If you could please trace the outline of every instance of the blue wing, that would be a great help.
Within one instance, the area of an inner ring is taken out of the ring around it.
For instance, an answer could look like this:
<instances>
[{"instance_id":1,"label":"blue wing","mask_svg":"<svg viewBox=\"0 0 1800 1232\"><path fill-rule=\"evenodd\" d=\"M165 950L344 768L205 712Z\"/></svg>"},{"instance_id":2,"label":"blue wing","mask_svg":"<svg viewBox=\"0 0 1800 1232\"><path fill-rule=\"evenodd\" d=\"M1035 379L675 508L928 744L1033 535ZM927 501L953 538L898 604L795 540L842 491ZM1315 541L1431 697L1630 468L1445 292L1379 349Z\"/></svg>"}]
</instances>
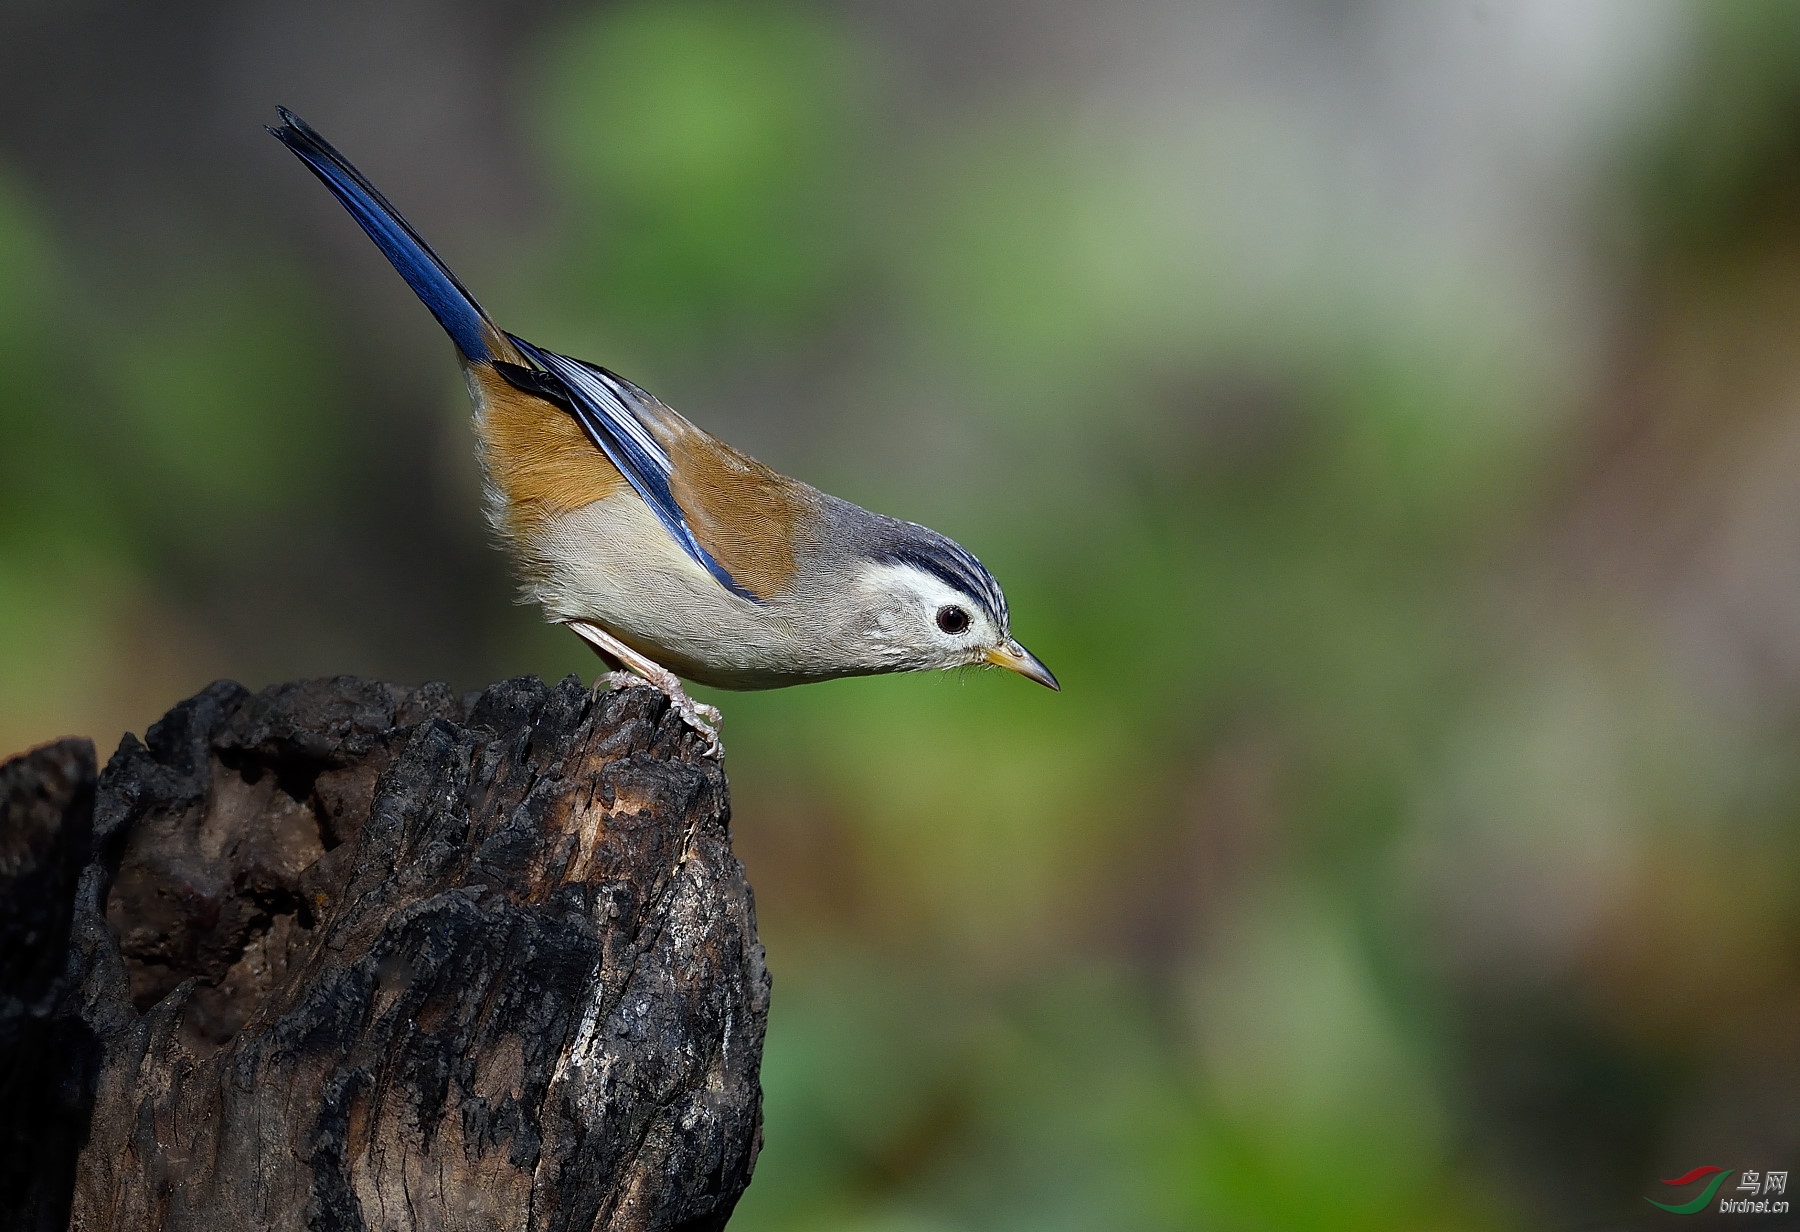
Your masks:
<instances>
[{"instance_id":1,"label":"blue wing","mask_svg":"<svg viewBox=\"0 0 1800 1232\"><path fill-rule=\"evenodd\" d=\"M554 377L567 393L576 418L590 439L602 450L654 512L678 545L730 592L753 602L760 602L697 542L684 512L671 493L669 478L674 467L667 452L645 427L632 407L644 394L634 386L604 370L539 347L509 333L508 339L529 359Z\"/></svg>"}]
</instances>

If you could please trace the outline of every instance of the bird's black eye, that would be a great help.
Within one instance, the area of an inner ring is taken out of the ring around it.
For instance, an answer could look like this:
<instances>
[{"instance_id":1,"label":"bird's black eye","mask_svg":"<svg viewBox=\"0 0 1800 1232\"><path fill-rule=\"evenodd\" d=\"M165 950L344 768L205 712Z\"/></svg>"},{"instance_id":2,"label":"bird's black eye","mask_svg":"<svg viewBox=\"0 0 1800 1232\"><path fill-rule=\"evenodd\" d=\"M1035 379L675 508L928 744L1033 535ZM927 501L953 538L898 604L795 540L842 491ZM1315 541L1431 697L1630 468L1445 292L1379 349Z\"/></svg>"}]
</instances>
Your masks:
<instances>
[{"instance_id":1,"label":"bird's black eye","mask_svg":"<svg viewBox=\"0 0 1800 1232\"><path fill-rule=\"evenodd\" d=\"M971 621L969 613L961 606L948 605L939 609L936 614L936 623L944 633L954 635L961 634L969 628Z\"/></svg>"}]
</instances>

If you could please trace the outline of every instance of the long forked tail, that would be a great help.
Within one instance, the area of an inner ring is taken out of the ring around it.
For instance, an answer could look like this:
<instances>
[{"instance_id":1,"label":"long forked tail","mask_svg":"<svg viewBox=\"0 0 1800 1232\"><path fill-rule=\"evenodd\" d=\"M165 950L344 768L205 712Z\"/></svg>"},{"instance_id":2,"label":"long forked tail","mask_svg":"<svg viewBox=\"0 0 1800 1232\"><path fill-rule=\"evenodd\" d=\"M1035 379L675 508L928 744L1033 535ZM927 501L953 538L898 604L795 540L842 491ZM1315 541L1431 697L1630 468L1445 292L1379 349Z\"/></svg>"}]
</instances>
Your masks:
<instances>
[{"instance_id":1,"label":"long forked tail","mask_svg":"<svg viewBox=\"0 0 1800 1232\"><path fill-rule=\"evenodd\" d=\"M284 125L266 129L299 157L343 204L432 313L466 359L473 362L517 358L514 350L447 266L384 197L349 161L306 123L285 108L277 108Z\"/></svg>"}]
</instances>

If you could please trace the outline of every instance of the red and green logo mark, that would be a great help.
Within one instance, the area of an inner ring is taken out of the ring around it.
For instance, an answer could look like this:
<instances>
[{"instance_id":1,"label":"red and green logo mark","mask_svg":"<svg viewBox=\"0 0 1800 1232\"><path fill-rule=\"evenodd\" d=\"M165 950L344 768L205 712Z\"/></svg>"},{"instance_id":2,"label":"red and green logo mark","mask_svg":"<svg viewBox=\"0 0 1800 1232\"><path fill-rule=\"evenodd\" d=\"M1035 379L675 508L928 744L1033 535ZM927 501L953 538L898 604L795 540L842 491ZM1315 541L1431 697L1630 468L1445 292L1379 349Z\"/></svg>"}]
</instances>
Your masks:
<instances>
[{"instance_id":1,"label":"red and green logo mark","mask_svg":"<svg viewBox=\"0 0 1800 1232\"><path fill-rule=\"evenodd\" d=\"M1675 1178L1662 1180L1663 1184L1676 1187L1689 1185L1704 1177L1711 1177L1701 1193L1690 1201L1679 1204L1667 1204L1646 1198L1652 1205L1669 1212L1679 1214L1694 1214L1707 1207L1720 1187L1736 1171L1703 1165Z\"/></svg>"}]
</instances>

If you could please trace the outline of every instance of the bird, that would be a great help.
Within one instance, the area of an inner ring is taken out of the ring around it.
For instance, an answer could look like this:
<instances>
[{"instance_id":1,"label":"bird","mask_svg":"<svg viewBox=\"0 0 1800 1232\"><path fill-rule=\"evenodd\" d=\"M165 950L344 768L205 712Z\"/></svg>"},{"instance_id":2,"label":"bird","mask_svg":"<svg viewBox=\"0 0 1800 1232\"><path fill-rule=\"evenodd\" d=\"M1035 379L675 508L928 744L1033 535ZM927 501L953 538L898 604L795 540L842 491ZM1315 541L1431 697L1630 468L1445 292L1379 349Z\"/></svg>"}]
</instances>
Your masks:
<instances>
[{"instance_id":1,"label":"bird","mask_svg":"<svg viewBox=\"0 0 1800 1232\"><path fill-rule=\"evenodd\" d=\"M985 665L1003 668L1057 691L1056 676L1012 635L1006 595L989 570L966 548L928 527L868 510L777 472L693 424L644 389L603 367L550 350L498 328L441 258L360 171L302 119L283 106L280 126L267 127L337 198L438 321L455 346L471 399L487 519L520 574L520 597L585 641L610 669L595 685L655 687L718 756L721 713L688 697L681 679L729 690L761 690L852 676Z\"/></svg>"}]
</instances>

